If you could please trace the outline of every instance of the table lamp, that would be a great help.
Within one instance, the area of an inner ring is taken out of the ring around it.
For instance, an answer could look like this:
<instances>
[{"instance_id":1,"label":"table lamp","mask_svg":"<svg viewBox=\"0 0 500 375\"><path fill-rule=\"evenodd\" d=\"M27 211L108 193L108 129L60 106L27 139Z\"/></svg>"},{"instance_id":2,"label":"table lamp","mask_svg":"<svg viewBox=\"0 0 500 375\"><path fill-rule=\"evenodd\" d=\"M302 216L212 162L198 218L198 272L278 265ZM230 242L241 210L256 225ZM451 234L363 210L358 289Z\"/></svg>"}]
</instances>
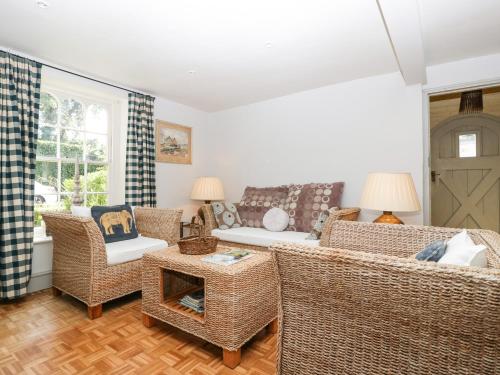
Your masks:
<instances>
[{"instance_id":1,"label":"table lamp","mask_svg":"<svg viewBox=\"0 0 500 375\"><path fill-rule=\"evenodd\" d=\"M193 186L191 194L191 199L196 200L201 200L208 204L212 202L210 201L224 200L224 192L221 180L216 177L198 177Z\"/></svg>"},{"instance_id":2,"label":"table lamp","mask_svg":"<svg viewBox=\"0 0 500 375\"><path fill-rule=\"evenodd\" d=\"M383 211L383 214L373 221L375 223L398 224L405 224L398 218L392 214L393 211L408 212L420 211L421 208L412 178L410 173L369 173L364 188L360 203L360 208Z\"/></svg>"}]
</instances>

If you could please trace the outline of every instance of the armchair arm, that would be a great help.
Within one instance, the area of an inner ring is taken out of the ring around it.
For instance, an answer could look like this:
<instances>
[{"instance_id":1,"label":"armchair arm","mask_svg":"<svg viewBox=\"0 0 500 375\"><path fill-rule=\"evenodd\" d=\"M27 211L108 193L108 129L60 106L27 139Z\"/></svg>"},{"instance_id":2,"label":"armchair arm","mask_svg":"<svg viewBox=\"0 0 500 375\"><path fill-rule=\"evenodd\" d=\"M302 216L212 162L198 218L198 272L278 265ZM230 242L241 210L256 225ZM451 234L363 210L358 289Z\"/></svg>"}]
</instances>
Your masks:
<instances>
[{"instance_id":1,"label":"armchair arm","mask_svg":"<svg viewBox=\"0 0 500 375\"><path fill-rule=\"evenodd\" d=\"M144 236L165 240L169 246L176 245L180 238L180 224L182 213L182 209L170 209L141 207L136 207L134 211L134 215L137 229L140 234Z\"/></svg>"},{"instance_id":2,"label":"armchair arm","mask_svg":"<svg viewBox=\"0 0 500 375\"><path fill-rule=\"evenodd\" d=\"M331 212L323 228L320 240L320 246L329 246L329 241L331 234L332 230L332 226L334 222L339 220L350 221L357 221L360 212L360 208L344 208Z\"/></svg>"},{"instance_id":3,"label":"armchair arm","mask_svg":"<svg viewBox=\"0 0 500 375\"><path fill-rule=\"evenodd\" d=\"M92 218L75 216L61 213L42 213L43 219L52 235L53 243L53 262L52 273L54 286L74 296L87 303L91 300L92 292L92 280L95 274L107 266L107 261L104 240L97 225Z\"/></svg>"}]
</instances>

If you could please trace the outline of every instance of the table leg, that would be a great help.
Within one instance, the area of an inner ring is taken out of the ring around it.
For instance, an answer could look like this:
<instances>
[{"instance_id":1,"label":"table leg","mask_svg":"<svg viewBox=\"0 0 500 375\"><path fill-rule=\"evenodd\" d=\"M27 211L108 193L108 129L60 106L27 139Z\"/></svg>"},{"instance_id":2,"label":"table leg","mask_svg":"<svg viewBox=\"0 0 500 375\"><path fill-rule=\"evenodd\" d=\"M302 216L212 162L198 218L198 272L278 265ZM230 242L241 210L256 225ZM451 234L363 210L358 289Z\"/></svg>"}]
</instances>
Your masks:
<instances>
[{"instance_id":1,"label":"table leg","mask_svg":"<svg viewBox=\"0 0 500 375\"><path fill-rule=\"evenodd\" d=\"M148 328L150 328L157 324L157 319L148 315L144 313L142 313L142 317L143 325Z\"/></svg>"},{"instance_id":2,"label":"table leg","mask_svg":"<svg viewBox=\"0 0 500 375\"><path fill-rule=\"evenodd\" d=\"M237 349L239 350L234 351L230 351L226 349L223 349L223 361L224 365L232 369L233 369L239 365L241 361L241 348Z\"/></svg>"},{"instance_id":3,"label":"table leg","mask_svg":"<svg viewBox=\"0 0 500 375\"><path fill-rule=\"evenodd\" d=\"M267 328L269 333L276 334L278 331L279 325L278 318L275 318L273 321L268 324Z\"/></svg>"}]
</instances>

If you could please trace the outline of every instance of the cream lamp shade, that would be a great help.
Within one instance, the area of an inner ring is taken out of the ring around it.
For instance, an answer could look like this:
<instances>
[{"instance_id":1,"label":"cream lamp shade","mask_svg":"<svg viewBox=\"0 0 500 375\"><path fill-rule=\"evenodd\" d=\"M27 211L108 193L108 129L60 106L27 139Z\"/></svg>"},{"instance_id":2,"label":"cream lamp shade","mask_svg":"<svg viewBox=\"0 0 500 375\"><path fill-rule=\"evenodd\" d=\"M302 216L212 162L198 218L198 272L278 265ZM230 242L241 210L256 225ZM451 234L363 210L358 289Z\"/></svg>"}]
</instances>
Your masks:
<instances>
[{"instance_id":1,"label":"cream lamp shade","mask_svg":"<svg viewBox=\"0 0 500 375\"><path fill-rule=\"evenodd\" d=\"M402 224L402 222L393 215L391 211L408 212L420 211L421 207L419 201L412 178L410 173L369 173L365 184L360 203L361 208L384 211L384 215L375 220L375 222L383 222L387 223L392 222L389 218L383 218L383 216L390 216Z\"/></svg>"},{"instance_id":2,"label":"cream lamp shade","mask_svg":"<svg viewBox=\"0 0 500 375\"><path fill-rule=\"evenodd\" d=\"M192 189L191 195L191 199L196 200L202 200L206 202L211 201L220 200L224 200L224 192L221 180L216 177L199 177L195 182Z\"/></svg>"}]
</instances>

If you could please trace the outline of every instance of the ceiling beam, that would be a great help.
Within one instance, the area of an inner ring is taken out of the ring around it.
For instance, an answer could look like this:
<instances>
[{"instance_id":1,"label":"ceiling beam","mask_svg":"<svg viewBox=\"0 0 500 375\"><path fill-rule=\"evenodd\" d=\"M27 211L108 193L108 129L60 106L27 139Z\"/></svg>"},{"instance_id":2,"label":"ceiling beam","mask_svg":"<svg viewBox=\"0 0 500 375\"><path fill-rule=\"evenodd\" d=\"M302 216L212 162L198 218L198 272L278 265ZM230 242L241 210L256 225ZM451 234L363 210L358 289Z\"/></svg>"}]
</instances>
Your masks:
<instances>
[{"instance_id":1,"label":"ceiling beam","mask_svg":"<svg viewBox=\"0 0 500 375\"><path fill-rule=\"evenodd\" d=\"M377 0L379 9L401 73L407 85L418 84L426 84L426 77L424 51L421 27L418 5L416 0Z\"/></svg>"}]
</instances>

